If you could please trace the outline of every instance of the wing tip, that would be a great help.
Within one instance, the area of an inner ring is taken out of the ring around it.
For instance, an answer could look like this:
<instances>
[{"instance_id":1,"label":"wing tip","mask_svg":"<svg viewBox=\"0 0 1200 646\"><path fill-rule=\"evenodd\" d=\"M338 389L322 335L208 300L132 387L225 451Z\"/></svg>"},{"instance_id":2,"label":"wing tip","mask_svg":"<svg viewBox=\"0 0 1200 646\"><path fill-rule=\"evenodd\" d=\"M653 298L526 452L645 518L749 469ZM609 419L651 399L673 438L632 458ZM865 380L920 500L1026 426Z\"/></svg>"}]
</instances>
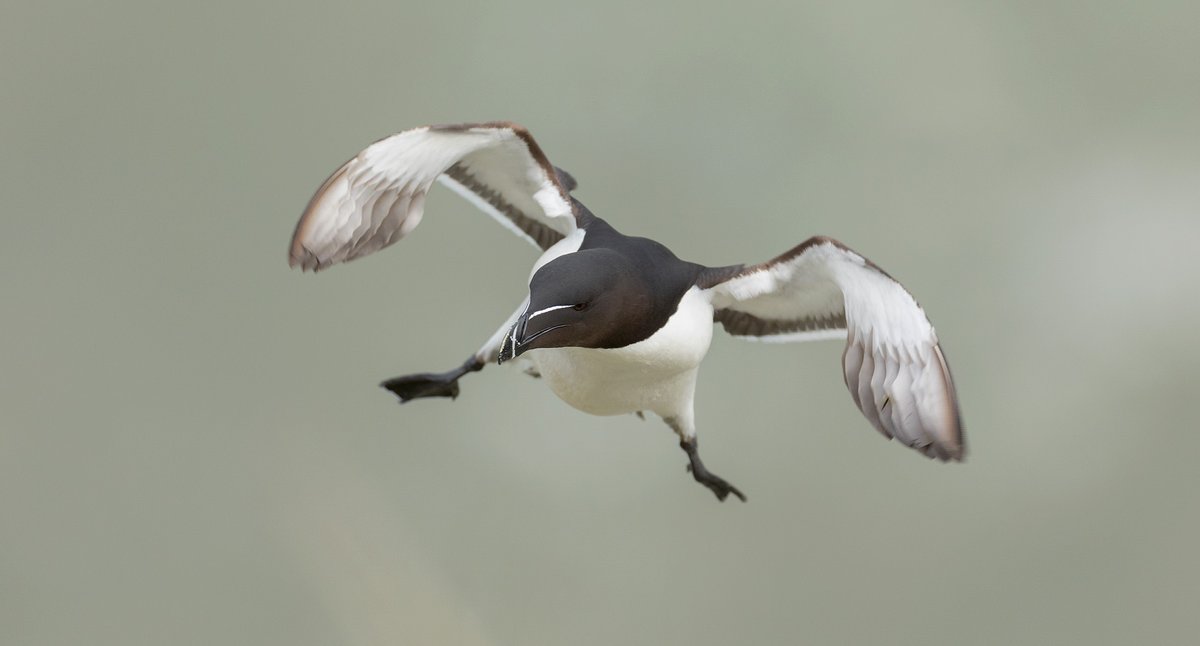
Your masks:
<instances>
[{"instance_id":1,"label":"wing tip","mask_svg":"<svg viewBox=\"0 0 1200 646\"><path fill-rule=\"evenodd\" d=\"M965 462L966 454L966 447L961 443L950 445L940 442L935 442L924 447L915 447L928 458L937 460L944 463L955 462L961 463Z\"/></svg>"},{"instance_id":2,"label":"wing tip","mask_svg":"<svg viewBox=\"0 0 1200 646\"><path fill-rule=\"evenodd\" d=\"M956 392L949 368L939 344L935 342L932 347L933 353L937 361L945 395L945 408L942 419L943 424L933 428L926 427L924 434L928 441L926 445L909 445L930 459L936 459L943 463L954 462L962 463L966 461L967 449L964 430Z\"/></svg>"},{"instance_id":3,"label":"wing tip","mask_svg":"<svg viewBox=\"0 0 1200 646\"><path fill-rule=\"evenodd\" d=\"M306 244L313 223L317 218L317 212L321 209L322 201L330 187L337 181L343 177L349 168L358 158L358 154L344 163L325 180L311 196L295 226L289 248L289 267L301 266L302 271L318 271L323 267L319 257Z\"/></svg>"},{"instance_id":4,"label":"wing tip","mask_svg":"<svg viewBox=\"0 0 1200 646\"><path fill-rule=\"evenodd\" d=\"M328 266L328 263L323 263L320 258L298 239L294 239L289 249L288 260L288 264L289 268L295 268L299 266L302 272L318 272Z\"/></svg>"},{"instance_id":5,"label":"wing tip","mask_svg":"<svg viewBox=\"0 0 1200 646\"><path fill-rule=\"evenodd\" d=\"M863 381L862 373L872 374L876 371L874 355L857 344L851 337L843 354L844 377L854 403L873 426L887 439L893 439L930 459L945 462L965 462L967 451L964 430L953 380L939 345L935 342L930 346L936 362L936 375L941 378L942 409L928 415L923 412L917 414L918 421L903 426L904 432L894 432L895 420L883 414L891 399L891 395L885 396L881 406L874 399L870 381ZM851 350L858 350L860 354L854 354Z\"/></svg>"},{"instance_id":6,"label":"wing tip","mask_svg":"<svg viewBox=\"0 0 1200 646\"><path fill-rule=\"evenodd\" d=\"M945 447L948 457L942 461L964 462L967 450L964 427L954 381L946 359L939 343L934 343L933 348L934 354L938 361L946 392L947 409L946 414L949 425Z\"/></svg>"},{"instance_id":7,"label":"wing tip","mask_svg":"<svg viewBox=\"0 0 1200 646\"><path fill-rule=\"evenodd\" d=\"M294 233L292 239L289 244L288 257L288 265L292 268L299 266L305 271L309 270L309 266L315 259L315 255L305 246L303 241L311 213L307 208L298 222Z\"/></svg>"}]
</instances>

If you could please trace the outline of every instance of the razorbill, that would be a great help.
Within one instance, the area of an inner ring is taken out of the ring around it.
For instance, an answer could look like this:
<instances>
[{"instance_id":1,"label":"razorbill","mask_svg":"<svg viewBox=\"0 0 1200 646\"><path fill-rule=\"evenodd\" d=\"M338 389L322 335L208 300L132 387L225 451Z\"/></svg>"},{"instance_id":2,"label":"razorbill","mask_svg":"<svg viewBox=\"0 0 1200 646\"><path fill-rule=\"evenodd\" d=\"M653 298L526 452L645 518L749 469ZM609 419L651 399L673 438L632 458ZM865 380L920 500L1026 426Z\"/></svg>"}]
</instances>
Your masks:
<instances>
[{"instance_id":1,"label":"razorbill","mask_svg":"<svg viewBox=\"0 0 1200 646\"><path fill-rule=\"evenodd\" d=\"M853 401L878 431L932 458L962 460L965 447L955 388L932 324L909 292L878 266L833 238L814 236L775 258L759 264L711 267L682 260L657 241L623 235L574 198L575 179L553 166L526 128L507 122L418 127L372 143L334 172L314 194L295 228L289 255L290 265L316 271L370 254L400 240L420 223L426 194L436 179L542 251L530 274L528 295L479 350L454 370L396 377L381 384L405 402L422 397L457 397L459 379L493 361L503 363L521 356L565 403L594 415L653 412L677 432L694 478L723 500L731 493L746 500L737 488L708 470L699 457L693 408L697 370L710 345L714 321L737 338L776 342L847 339L841 367Z\"/></svg>"}]
</instances>

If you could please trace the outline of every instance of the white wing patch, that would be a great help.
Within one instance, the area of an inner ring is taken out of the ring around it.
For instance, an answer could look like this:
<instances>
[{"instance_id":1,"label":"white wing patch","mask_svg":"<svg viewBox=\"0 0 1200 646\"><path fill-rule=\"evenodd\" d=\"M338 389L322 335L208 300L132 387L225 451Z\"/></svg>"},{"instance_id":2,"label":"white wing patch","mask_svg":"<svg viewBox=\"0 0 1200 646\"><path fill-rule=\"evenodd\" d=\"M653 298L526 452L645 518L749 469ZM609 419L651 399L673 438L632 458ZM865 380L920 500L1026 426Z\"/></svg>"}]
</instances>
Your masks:
<instances>
[{"instance_id":1,"label":"white wing patch","mask_svg":"<svg viewBox=\"0 0 1200 646\"><path fill-rule=\"evenodd\" d=\"M709 289L716 312L714 318L737 337L766 341L801 341L842 337L848 341L843 356L843 377L856 405L878 431L928 455L945 460L961 460L965 450L954 386L934 329L920 306L901 285L872 263L835 240L817 236L772 261L744 269Z\"/></svg>"},{"instance_id":2,"label":"white wing patch","mask_svg":"<svg viewBox=\"0 0 1200 646\"><path fill-rule=\"evenodd\" d=\"M456 126L429 126L407 130L370 145L330 176L313 197L297 225L290 250L290 264L314 270L361 257L393 244L415 229L423 215L425 197L432 183L439 178L448 186L525 239L545 250L576 228L572 204L555 171L526 130L512 123L494 123Z\"/></svg>"}]
</instances>

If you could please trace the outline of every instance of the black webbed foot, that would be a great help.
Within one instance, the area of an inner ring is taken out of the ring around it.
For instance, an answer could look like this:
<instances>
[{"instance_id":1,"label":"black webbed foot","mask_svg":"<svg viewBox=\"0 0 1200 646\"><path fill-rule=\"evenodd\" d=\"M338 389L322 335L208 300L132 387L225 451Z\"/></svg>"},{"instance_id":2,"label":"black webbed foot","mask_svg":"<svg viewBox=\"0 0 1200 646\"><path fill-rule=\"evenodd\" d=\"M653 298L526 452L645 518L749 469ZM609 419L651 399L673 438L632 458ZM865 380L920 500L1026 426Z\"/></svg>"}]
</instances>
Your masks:
<instances>
[{"instance_id":1,"label":"black webbed foot","mask_svg":"<svg viewBox=\"0 0 1200 646\"><path fill-rule=\"evenodd\" d=\"M694 438L690 440L681 440L680 445L688 455L690 463L687 468L692 474L696 481L710 489L722 503L731 492L744 502L748 499L742 492L725 480L707 470L698 454L697 442Z\"/></svg>"},{"instance_id":2,"label":"black webbed foot","mask_svg":"<svg viewBox=\"0 0 1200 646\"><path fill-rule=\"evenodd\" d=\"M423 373L392 378L381 383L382 387L396 394L402 404L414 399L428 397L445 397L456 398L460 392L456 376L448 376L453 373Z\"/></svg>"},{"instance_id":3,"label":"black webbed foot","mask_svg":"<svg viewBox=\"0 0 1200 646\"><path fill-rule=\"evenodd\" d=\"M400 403L405 403L414 399L429 397L447 397L454 399L460 394L458 379L469 372L481 370L484 364L475 357L471 358L461 366L453 370L441 373L424 373L401 376L384 381L379 385L395 394L399 399Z\"/></svg>"}]
</instances>

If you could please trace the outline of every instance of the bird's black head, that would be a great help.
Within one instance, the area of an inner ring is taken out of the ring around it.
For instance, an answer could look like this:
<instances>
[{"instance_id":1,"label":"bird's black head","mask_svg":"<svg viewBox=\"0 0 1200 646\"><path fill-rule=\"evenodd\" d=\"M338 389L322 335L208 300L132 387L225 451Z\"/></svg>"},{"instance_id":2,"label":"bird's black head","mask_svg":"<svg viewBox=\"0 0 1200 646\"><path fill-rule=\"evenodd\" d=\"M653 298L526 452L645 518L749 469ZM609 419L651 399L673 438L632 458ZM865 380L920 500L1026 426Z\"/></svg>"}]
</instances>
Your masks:
<instances>
[{"instance_id":1,"label":"bird's black head","mask_svg":"<svg viewBox=\"0 0 1200 646\"><path fill-rule=\"evenodd\" d=\"M649 288L624 256L607 249L591 249L561 256L541 267L531 278L529 305L510 330L502 344L498 360L502 363L532 349L563 347L605 348L623 347L648 336L640 329L641 313L649 310L651 303Z\"/></svg>"}]
</instances>

